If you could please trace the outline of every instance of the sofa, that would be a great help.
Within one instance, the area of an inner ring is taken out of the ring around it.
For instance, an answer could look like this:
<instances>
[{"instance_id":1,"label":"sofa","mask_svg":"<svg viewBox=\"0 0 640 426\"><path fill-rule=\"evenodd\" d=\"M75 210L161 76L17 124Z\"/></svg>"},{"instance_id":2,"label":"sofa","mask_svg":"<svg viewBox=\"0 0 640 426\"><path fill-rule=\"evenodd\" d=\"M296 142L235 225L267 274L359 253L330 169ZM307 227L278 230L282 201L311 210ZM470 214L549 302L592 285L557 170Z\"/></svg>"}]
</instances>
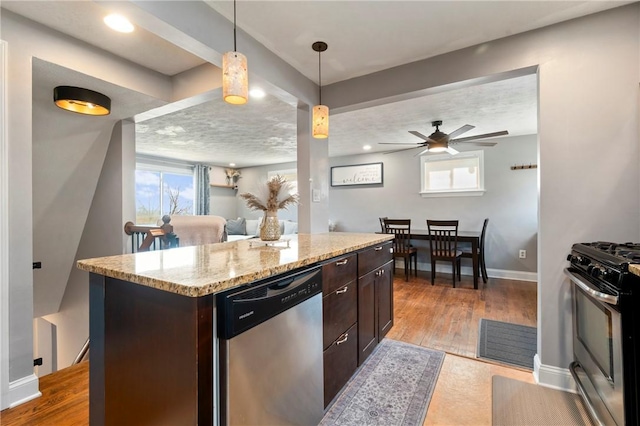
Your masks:
<instances>
[{"instance_id":1,"label":"sofa","mask_svg":"<svg viewBox=\"0 0 640 426\"><path fill-rule=\"evenodd\" d=\"M174 215L170 217L170 223L173 227L173 232L178 239L178 245L181 247L205 244L219 243L229 241L236 241L258 237L262 217L255 219L242 218L232 219L226 219L220 216L212 215ZM280 228L282 236L297 234L298 230L298 226L297 222L291 221L280 220ZM158 221L160 226L162 221Z\"/></svg>"},{"instance_id":2,"label":"sofa","mask_svg":"<svg viewBox=\"0 0 640 426\"><path fill-rule=\"evenodd\" d=\"M262 216L258 217L260 218L254 219L239 217L235 219L226 219L226 227L227 241L234 241L258 237L260 232L260 227L262 220ZM282 236L297 234L298 232L298 223L294 221L284 220L279 220L280 226L280 231Z\"/></svg>"},{"instance_id":3,"label":"sofa","mask_svg":"<svg viewBox=\"0 0 640 426\"><path fill-rule=\"evenodd\" d=\"M225 242L225 231L226 221L223 217L212 215L174 215L170 217L170 223L173 227L173 232L178 239L180 247Z\"/></svg>"}]
</instances>

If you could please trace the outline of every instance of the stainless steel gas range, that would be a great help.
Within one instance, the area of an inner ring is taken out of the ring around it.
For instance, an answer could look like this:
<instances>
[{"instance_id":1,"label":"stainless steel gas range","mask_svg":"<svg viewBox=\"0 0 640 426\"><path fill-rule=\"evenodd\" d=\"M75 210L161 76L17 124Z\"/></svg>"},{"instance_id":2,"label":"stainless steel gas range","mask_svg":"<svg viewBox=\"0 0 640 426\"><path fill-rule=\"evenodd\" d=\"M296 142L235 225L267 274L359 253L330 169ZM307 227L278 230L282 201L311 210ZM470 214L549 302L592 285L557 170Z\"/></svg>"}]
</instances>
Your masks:
<instances>
[{"instance_id":1,"label":"stainless steel gas range","mask_svg":"<svg viewBox=\"0 0 640 426\"><path fill-rule=\"evenodd\" d=\"M629 264L640 263L640 244L625 243L596 242L574 244L568 259L570 265L565 271L572 281L573 307L573 343L574 361L569 367L585 403L595 421L605 425L640 425L639 409L640 401L640 287L640 277L629 272Z\"/></svg>"}]
</instances>

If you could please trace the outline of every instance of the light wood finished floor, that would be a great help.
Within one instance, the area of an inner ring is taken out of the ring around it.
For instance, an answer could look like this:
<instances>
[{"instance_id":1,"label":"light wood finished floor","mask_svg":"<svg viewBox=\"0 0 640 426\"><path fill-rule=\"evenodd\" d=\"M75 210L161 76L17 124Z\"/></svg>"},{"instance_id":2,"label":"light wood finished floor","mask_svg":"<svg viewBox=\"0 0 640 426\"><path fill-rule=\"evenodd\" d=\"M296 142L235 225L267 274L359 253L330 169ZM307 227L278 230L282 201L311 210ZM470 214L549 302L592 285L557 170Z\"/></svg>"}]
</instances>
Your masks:
<instances>
[{"instance_id":1,"label":"light wood finished floor","mask_svg":"<svg viewBox=\"0 0 640 426\"><path fill-rule=\"evenodd\" d=\"M419 272L417 278L411 277L407 283L399 268L394 280L394 325L386 337L459 355L475 358L477 346L479 321L482 318L531 326L536 326L537 316L537 283L502 279L489 279L486 285L480 279L478 291L473 289L472 277L463 276L461 281L456 283L456 288L452 287L451 275L437 273L435 285L431 285L429 273Z\"/></svg>"},{"instance_id":2,"label":"light wood finished floor","mask_svg":"<svg viewBox=\"0 0 640 426\"><path fill-rule=\"evenodd\" d=\"M529 325L536 325L536 283L491 279L478 290L473 290L471 278L465 277L455 290L451 286L450 276L439 274L435 286L431 286L429 276L421 274L405 283L403 274L398 273L394 281L395 324L388 337L447 352L424 425L491 425L491 377L495 374L533 383L534 379L531 372L475 360L478 321L480 317ZM88 425L88 362L80 364L40 378L40 388L43 396L14 408L0 412L0 426L24 425L68 425L79 426Z\"/></svg>"}]
</instances>

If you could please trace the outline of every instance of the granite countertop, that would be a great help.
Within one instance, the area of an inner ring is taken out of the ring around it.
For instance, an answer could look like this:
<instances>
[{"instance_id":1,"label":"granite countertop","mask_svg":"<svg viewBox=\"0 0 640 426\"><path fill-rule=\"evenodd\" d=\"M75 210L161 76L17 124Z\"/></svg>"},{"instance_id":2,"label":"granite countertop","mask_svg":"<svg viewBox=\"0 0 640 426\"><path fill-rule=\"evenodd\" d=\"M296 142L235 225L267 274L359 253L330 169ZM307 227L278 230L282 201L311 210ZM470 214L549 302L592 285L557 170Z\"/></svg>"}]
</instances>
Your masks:
<instances>
[{"instance_id":1,"label":"granite countertop","mask_svg":"<svg viewBox=\"0 0 640 426\"><path fill-rule=\"evenodd\" d=\"M77 261L77 267L82 270L186 296L197 297L217 293L244 284L306 266L334 257L393 239L393 235L379 234L333 232L320 234L298 234L289 241L289 247L284 243L268 246L257 246L249 240L186 247L81 260Z\"/></svg>"},{"instance_id":2,"label":"granite countertop","mask_svg":"<svg viewBox=\"0 0 640 426\"><path fill-rule=\"evenodd\" d=\"M629 272L630 272L635 275L640 276L640 264L630 264L629 267Z\"/></svg>"}]
</instances>

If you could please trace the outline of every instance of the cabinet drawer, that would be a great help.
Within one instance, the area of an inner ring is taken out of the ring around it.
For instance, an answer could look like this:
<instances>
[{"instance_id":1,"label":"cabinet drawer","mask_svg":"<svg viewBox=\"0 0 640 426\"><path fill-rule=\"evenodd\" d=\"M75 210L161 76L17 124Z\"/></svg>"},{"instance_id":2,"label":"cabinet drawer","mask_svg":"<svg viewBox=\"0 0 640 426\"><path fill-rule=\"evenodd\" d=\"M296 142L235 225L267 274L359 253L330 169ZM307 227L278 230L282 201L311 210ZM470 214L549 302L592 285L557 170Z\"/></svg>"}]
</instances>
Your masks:
<instances>
[{"instance_id":1,"label":"cabinet drawer","mask_svg":"<svg viewBox=\"0 0 640 426\"><path fill-rule=\"evenodd\" d=\"M331 293L357 278L357 270L356 253L333 259L322 266L323 288L324 295Z\"/></svg>"},{"instance_id":2,"label":"cabinet drawer","mask_svg":"<svg viewBox=\"0 0 640 426\"><path fill-rule=\"evenodd\" d=\"M392 259L392 242L388 241L374 246L364 250L358 253L358 276L362 276L375 269L380 267Z\"/></svg>"},{"instance_id":3,"label":"cabinet drawer","mask_svg":"<svg viewBox=\"0 0 640 426\"><path fill-rule=\"evenodd\" d=\"M323 301L323 347L325 348L332 344L343 333L353 324L357 321L357 281L353 280L348 284L324 296Z\"/></svg>"},{"instance_id":4,"label":"cabinet drawer","mask_svg":"<svg viewBox=\"0 0 640 426\"><path fill-rule=\"evenodd\" d=\"M358 350L357 343L357 324L355 324L336 340L329 348L324 351L324 403L325 407L332 401L335 396L342 388L357 369L357 355Z\"/></svg>"}]
</instances>

